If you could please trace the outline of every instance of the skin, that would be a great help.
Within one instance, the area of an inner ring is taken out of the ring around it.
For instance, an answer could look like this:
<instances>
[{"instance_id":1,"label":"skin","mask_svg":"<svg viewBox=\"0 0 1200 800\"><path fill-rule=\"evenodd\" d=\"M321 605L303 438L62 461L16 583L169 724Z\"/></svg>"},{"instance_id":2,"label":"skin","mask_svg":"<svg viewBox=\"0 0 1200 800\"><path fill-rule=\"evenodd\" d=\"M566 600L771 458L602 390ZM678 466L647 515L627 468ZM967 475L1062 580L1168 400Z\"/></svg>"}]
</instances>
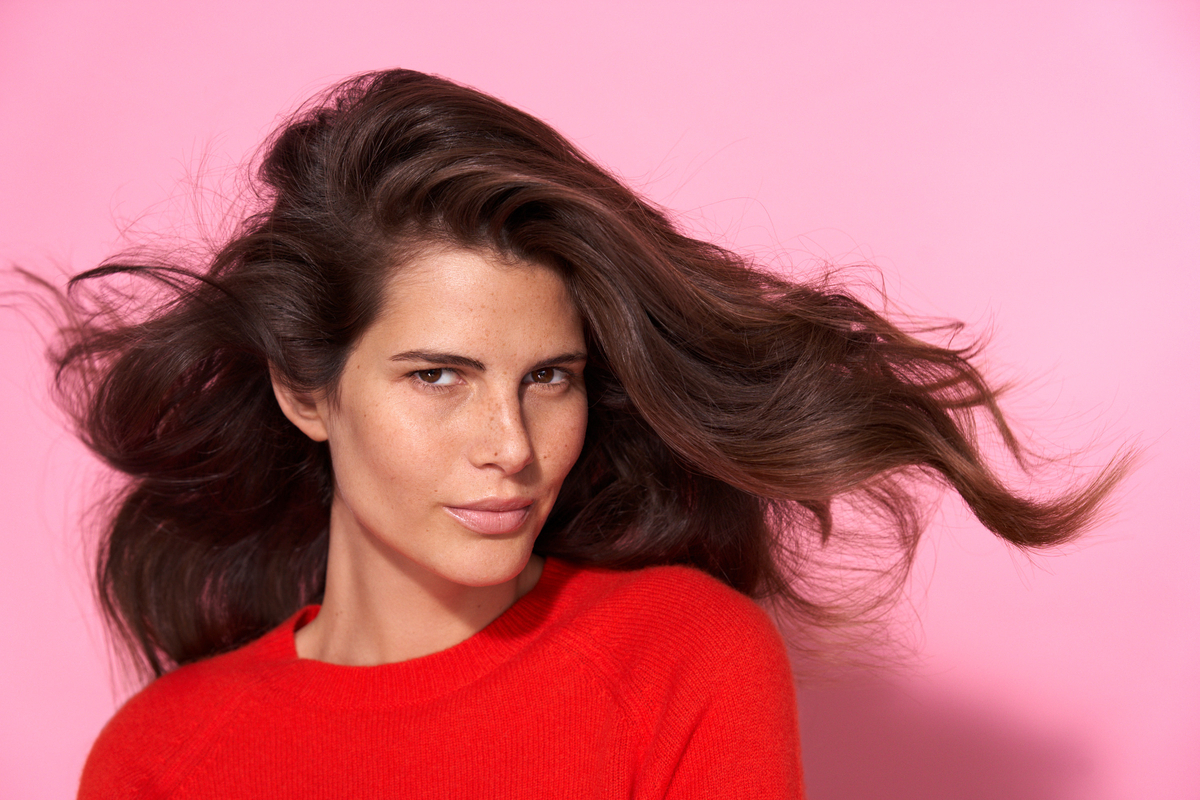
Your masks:
<instances>
[{"instance_id":1,"label":"skin","mask_svg":"<svg viewBox=\"0 0 1200 800\"><path fill-rule=\"evenodd\" d=\"M541 265L503 260L494 253L439 248L405 266L389 283L383 311L351 352L336 392L300 396L275 383L275 393L285 414L310 438L329 442L335 477L326 594L319 615L295 635L299 656L348 666L399 662L444 650L476 634L536 584L544 562L531 554L534 542L583 443L588 410L582 375L587 353L580 318L558 273Z\"/></svg>"}]
</instances>

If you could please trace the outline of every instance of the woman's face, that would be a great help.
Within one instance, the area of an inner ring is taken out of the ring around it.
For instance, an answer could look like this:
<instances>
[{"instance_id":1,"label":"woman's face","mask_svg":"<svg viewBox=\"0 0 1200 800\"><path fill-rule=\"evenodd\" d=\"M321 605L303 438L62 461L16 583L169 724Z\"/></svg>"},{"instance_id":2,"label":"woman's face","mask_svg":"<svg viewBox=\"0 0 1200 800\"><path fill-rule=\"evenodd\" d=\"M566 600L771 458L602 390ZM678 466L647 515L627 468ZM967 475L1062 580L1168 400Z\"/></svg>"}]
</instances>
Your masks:
<instances>
[{"instance_id":1,"label":"woman's face","mask_svg":"<svg viewBox=\"0 0 1200 800\"><path fill-rule=\"evenodd\" d=\"M313 402L309 435L329 441L336 484L330 536L342 536L360 552L378 553L405 572L467 586L490 586L514 579L524 568L561 485L581 451L588 411L583 379L586 352L581 320L558 273L536 264L504 262L491 253L440 248L404 268L389 285L382 312L349 356L335 398Z\"/></svg>"}]
</instances>

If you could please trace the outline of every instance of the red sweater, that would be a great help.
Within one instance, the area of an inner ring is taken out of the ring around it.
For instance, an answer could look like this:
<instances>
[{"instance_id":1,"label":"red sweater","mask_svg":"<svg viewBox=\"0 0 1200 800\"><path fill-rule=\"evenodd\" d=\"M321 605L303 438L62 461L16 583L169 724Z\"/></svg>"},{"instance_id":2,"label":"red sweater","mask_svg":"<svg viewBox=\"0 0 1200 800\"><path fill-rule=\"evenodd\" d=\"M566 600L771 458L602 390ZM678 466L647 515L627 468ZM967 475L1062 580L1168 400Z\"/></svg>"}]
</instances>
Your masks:
<instances>
[{"instance_id":1,"label":"red sweater","mask_svg":"<svg viewBox=\"0 0 1200 800\"><path fill-rule=\"evenodd\" d=\"M480 633L445 651L402 663L350 668L296 657L294 631L314 617L317 607L306 608L272 632L239 650L181 668L151 683L125 704L102 731L84 768L80 798L617 798L796 798L802 796L797 721L791 672L780 637L766 614L746 598L698 571L675 566L623 573L574 566L549 558L538 585Z\"/></svg>"}]
</instances>

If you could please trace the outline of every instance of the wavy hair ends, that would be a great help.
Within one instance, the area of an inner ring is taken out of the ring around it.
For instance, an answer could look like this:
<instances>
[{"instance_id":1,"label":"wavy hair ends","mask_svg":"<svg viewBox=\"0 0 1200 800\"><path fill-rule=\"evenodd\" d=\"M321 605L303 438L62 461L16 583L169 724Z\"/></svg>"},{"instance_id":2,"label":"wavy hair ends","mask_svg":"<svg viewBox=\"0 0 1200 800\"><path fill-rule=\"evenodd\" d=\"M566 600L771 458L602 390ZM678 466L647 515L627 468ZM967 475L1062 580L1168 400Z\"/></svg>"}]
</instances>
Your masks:
<instances>
[{"instance_id":1,"label":"wavy hair ends","mask_svg":"<svg viewBox=\"0 0 1200 800\"><path fill-rule=\"evenodd\" d=\"M974 420L988 418L1014 456L1022 454L970 352L937 346L910 335L847 293L821 281L797 283L761 270L737 254L682 234L667 218L540 121L483 93L425 74L396 70L354 76L301 109L267 142L257 174L261 206L202 268L135 258L115 259L72 279L56 362L59 394L87 445L129 480L100 544L96 578L102 609L140 664L152 675L247 643L322 594L332 480L328 451L291 426L274 400L270 374L298 392L335 391L346 356L378 313L389 275L432 247L484 249L559 270L584 318L588 345L589 424L584 448L537 543L538 553L613 568L689 563L753 597L779 599L807 624L827 625L846 618L843 610L806 594L808 554L839 533L831 514L836 497L856 496L877 513L897 552L882 590L859 607L880 603L903 581L921 529L916 497L902 475L929 473L955 489L989 530L1020 546L1045 546L1068 540L1091 522L1129 462L1120 458L1077 490L1037 503L1008 491L980 452ZM107 289L116 275L156 281L163 301L133 314Z\"/></svg>"}]
</instances>

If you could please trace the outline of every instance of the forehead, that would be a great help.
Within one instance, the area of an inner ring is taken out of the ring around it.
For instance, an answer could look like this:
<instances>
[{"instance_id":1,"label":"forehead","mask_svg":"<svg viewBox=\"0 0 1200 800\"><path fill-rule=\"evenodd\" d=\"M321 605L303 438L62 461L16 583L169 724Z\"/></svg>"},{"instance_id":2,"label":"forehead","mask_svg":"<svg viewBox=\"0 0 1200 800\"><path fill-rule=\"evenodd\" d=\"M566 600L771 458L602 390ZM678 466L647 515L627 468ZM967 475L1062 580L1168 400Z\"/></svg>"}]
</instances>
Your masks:
<instances>
[{"instance_id":1,"label":"forehead","mask_svg":"<svg viewBox=\"0 0 1200 800\"><path fill-rule=\"evenodd\" d=\"M394 333L421 337L433 345L443 339L449 345L464 341L548 339L581 347L583 342L581 319L561 275L545 265L501 257L490 251L443 247L424 252L399 269L388 283L379 322Z\"/></svg>"},{"instance_id":2,"label":"forehead","mask_svg":"<svg viewBox=\"0 0 1200 800\"><path fill-rule=\"evenodd\" d=\"M470 249L447 246L437 246L426 250L413 257L402 267L396 270L389 282L389 288L401 292L405 289L431 288L435 286L458 291L492 290L512 282L566 287L557 272L540 264L502 256L490 250Z\"/></svg>"}]
</instances>

